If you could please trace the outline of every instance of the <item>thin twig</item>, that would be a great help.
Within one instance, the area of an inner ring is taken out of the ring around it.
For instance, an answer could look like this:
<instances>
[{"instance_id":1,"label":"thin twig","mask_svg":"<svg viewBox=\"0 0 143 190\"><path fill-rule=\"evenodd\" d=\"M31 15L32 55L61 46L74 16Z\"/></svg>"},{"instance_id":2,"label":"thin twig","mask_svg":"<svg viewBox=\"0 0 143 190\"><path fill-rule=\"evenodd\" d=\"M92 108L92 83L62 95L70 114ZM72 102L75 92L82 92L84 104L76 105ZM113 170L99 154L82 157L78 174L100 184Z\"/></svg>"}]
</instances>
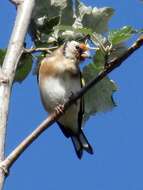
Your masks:
<instances>
[{"instance_id":1,"label":"thin twig","mask_svg":"<svg viewBox=\"0 0 143 190\"><path fill-rule=\"evenodd\" d=\"M54 111L53 113L49 115L49 117L42 122L35 130L18 145L6 158L1 164L0 167L3 168L3 169L6 173L13 164L19 157L24 151L25 149L29 147L34 140L39 137L39 135L49 127L57 120L60 118L61 114ZM108 65L103 71L99 73L97 77L96 77L83 88L75 94L73 94L71 98L69 100L64 106L64 110L62 111L66 111L76 100L80 98L91 88L104 78L109 73L116 68L120 66L123 62L125 60L136 50L142 46L143 46L143 36L141 36L122 56L108 63Z\"/></svg>"},{"instance_id":2,"label":"thin twig","mask_svg":"<svg viewBox=\"0 0 143 190\"><path fill-rule=\"evenodd\" d=\"M56 49L59 47L57 46L48 48L44 47L40 48L33 47L35 48L28 48L30 49L25 48L23 49L23 53L31 53L40 52L44 52L51 53L51 51Z\"/></svg>"}]
</instances>

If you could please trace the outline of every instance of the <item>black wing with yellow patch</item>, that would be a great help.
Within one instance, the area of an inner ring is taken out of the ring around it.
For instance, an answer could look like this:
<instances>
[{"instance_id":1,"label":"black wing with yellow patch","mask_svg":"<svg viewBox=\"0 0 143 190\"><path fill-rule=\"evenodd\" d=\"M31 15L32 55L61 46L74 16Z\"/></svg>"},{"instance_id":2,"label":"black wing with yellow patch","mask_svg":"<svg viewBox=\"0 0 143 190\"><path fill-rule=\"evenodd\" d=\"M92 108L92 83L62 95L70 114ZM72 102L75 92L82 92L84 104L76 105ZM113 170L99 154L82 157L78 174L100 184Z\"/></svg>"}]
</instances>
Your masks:
<instances>
[{"instance_id":1,"label":"black wing with yellow patch","mask_svg":"<svg viewBox=\"0 0 143 190\"><path fill-rule=\"evenodd\" d=\"M78 115L78 125L80 129L82 128L82 124L84 112L84 97L83 95L80 99L80 109ZM80 80L81 88L85 86L84 79L82 76L82 74L80 71Z\"/></svg>"},{"instance_id":2,"label":"black wing with yellow patch","mask_svg":"<svg viewBox=\"0 0 143 190\"><path fill-rule=\"evenodd\" d=\"M81 132L83 118L84 112L84 97L81 97L80 102L80 108L78 114L78 120L77 123L78 121L79 133ZM63 133L67 138L71 136L71 131L70 131L64 126L59 122L57 120L57 124L58 124L60 128ZM80 71L80 79L81 89L84 85L85 86L84 80L82 76L82 74Z\"/></svg>"}]
</instances>

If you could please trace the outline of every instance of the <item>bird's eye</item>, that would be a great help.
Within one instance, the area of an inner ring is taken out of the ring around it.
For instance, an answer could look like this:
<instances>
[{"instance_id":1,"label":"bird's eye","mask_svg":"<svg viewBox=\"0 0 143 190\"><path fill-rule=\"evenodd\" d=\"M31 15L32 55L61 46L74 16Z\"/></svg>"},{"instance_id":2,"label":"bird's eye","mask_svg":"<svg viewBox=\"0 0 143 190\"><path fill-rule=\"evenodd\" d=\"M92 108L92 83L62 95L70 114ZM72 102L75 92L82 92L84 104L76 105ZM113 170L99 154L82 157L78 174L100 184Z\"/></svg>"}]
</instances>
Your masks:
<instances>
[{"instance_id":1,"label":"bird's eye","mask_svg":"<svg viewBox=\"0 0 143 190\"><path fill-rule=\"evenodd\" d=\"M78 50L81 48L77 45L76 48Z\"/></svg>"}]
</instances>

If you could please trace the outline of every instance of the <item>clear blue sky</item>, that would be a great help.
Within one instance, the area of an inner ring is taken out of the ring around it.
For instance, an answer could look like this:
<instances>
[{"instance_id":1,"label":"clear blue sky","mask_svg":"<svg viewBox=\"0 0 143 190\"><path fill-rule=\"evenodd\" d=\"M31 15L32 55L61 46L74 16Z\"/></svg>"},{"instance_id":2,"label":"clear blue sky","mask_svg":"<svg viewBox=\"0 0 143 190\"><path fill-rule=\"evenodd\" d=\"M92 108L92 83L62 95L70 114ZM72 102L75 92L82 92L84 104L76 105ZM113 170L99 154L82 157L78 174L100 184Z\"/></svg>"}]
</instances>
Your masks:
<instances>
[{"instance_id":1,"label":"clear blue sky","mask_svg":"<svg viewBox=\"0 0 143 190\"><path fill-rule=\"evenodd\" d=\"M91 118L85 129L86 134L94 149L95 153L92 157L85 153L81 162L77 159L70 141L66 139L56 125L47 130L44 134L29 147L11 169L10 175L7 179L5 186L5 190L19 190L32 189L37 190L42 189L59 190L75 190L79 189L86 190L143 190L143 102L143 89L142 85L143 77L143 48L141 48L125 62L126 63L109 76L118 84L119 91L114 96L118 105L112 112L97 115L95 118ZM41 104L36 79L32 74L20 85L15 83L12 93L10 108L10 115L7 135L6 152L7 154L45 118L46 114ZM121 1L107 0L88 0L88 4L100 7L105 6L109 6L115 8L116 12L110 22L110 28L117 28L126 25L131 25L137 28L143 28L143 4L138 0ZM14 20L15 16L15 8L10 4L8 0L2 0L0 10L0 19L1 23L0 32L0 47L7 47L8 41Z\"/></svg>"}]
</instances>

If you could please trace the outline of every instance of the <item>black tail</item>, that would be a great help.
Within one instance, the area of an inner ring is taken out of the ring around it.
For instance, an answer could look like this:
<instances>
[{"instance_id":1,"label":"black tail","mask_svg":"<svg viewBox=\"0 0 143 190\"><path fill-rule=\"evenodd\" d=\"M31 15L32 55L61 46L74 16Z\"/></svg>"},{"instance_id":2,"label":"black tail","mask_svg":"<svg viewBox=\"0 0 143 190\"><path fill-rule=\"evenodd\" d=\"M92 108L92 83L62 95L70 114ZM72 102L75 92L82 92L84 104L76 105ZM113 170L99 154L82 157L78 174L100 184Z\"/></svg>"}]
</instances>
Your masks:
<instances>
[{"instance_id":1,"label":"black tail","mask_svg":"<svg viewBox=\"0 0 143 190\"><path fill-rule=\"evenodd\" d=\"M83 150L87 151L88 153L93 154L93 150L87 139L82 131L83 130L81 130L79 135L77 136L71 136L72 141L77 155L80 160L82 158Z\"/></svg>"}]
</instances>

